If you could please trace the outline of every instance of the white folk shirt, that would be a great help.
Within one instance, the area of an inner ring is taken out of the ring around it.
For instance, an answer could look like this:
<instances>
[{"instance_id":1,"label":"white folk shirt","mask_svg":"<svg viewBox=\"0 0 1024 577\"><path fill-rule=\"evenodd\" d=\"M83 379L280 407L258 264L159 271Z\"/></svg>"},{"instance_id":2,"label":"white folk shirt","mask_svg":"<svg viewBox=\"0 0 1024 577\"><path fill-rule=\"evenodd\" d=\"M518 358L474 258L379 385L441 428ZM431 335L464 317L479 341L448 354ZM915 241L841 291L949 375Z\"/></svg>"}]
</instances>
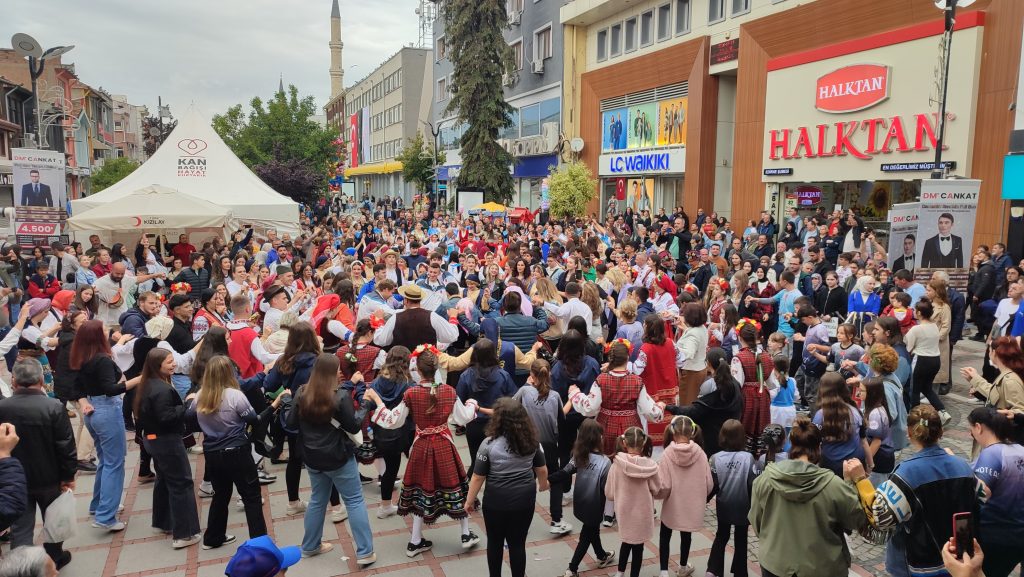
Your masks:
<instances>
[{"instance_id":1,"label":"white folk shirt","mask_svg":"<svg viewBox=\"0 0 1024 577\"><path fill-rule=\"evenodd\" d=\"M575 297L570 299L562 305L558 305L548 302L544 303L544 309L555 316L558 320L560 329L563 334L567 330L567 324L573 317L578 316L583 318L588 328L593 324L593 313L589 306L578 298Z\"/></svg>"}]
</instances>

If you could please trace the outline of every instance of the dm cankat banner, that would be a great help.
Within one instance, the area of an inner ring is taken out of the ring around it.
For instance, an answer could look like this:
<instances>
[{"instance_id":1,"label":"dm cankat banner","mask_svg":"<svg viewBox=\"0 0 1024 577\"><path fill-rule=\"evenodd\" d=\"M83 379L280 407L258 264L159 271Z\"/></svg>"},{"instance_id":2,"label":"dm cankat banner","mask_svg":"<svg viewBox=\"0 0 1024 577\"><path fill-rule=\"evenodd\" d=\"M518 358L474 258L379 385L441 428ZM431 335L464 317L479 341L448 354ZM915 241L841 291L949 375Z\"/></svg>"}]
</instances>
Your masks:
<instances>
[{"instance_id":1,"label":"dm cankat banner","mask_svg":"<svg viewBox=\"0 0 1024 577\"><path fill-rule=\"evenodd\" d=\"M66 187L65 172L66 162L63 152L17 148L12 150L16 235L39 236L56 236L60 234L60 222L66 219Z\"/></svg>"},{"instance_id":2,"label":"dm cankat banner","mask_svg":"<svg viewBox=\"0 0 1024 577\"><path fill-rule=\"evenodd\" d=\"M970 267L973 250L974 227L981 181L971 179L927 180L922 180L920 208L916 248L917 266L923 269L960 269L955 272L965 272Z\"/></svg>"},{"instance_id":3,"label":"dm cankat banner","mask_svg":"<svg viewBox=\"0 0 1024 577\"><path fill-rule=\"evenodd\" d=\"M891 271L907 270L913 273L916 267L916 252L920 203L905 203L893 205L888 212L888 221L890 225L888 252Z\"/></svg>"}]
</instances>

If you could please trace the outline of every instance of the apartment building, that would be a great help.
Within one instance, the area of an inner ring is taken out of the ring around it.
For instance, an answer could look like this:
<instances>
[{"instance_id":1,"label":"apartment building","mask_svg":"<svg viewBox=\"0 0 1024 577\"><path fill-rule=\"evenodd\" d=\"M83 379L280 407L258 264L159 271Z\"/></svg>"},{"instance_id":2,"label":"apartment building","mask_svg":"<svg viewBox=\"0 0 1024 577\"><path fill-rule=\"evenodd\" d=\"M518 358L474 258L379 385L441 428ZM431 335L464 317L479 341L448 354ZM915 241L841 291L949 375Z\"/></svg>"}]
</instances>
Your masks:
<instances>
[{"instance_id":1,"label":"apartment building","mask_svg":"<svg viewBox=\"0 0 1024 577\"><path fill-rule=\"evenodd\" d=\"M130 104L125 95L113 95L113 142L117 157L129 158L141 163L145 159L144 146L144 136L142 132L142 121L144 116L148 114L146 107Z\"/></svg>"}]
</instances>

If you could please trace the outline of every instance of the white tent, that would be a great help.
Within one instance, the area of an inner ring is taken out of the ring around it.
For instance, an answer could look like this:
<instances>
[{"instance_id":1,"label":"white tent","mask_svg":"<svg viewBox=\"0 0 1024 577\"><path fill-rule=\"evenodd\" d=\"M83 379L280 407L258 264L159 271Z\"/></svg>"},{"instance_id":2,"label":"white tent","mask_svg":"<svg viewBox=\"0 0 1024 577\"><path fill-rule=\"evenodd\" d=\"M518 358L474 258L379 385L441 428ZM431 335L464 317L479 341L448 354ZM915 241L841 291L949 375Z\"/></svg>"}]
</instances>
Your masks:
<instances>
[{"instance_id":1,"label":"white tent","mask_svg":"<svg viewBox=\"0 0 1024 577\"><path fill-rule=\"evenodd\" d=\"M116 232L133 230L142 231L177 229L221 228L227 226L232 217L230 210L198 198L183 194L176 190L158 185L150 185L110 203L74 215L67 220L70 231L109 231Z\"/></svg>"},{"instance_id":2,"label":"white tent","mask_svg":"<svg viewBox=\"0 0 1024 577\"><path fill-rule=\"evenodd\" d=\"M119 201L145 187L156 184L222 207L230 211L236 221L243 224L251 224L258 229L275 229L280 233L298 234L299 208L297 203L271 189L241 162L213 129L208 119L199 114L194 106L189 108L157 152L139 168L116 184L94 195L72 201L72 214L77 215Z\"/></svg>"}]
</instances>

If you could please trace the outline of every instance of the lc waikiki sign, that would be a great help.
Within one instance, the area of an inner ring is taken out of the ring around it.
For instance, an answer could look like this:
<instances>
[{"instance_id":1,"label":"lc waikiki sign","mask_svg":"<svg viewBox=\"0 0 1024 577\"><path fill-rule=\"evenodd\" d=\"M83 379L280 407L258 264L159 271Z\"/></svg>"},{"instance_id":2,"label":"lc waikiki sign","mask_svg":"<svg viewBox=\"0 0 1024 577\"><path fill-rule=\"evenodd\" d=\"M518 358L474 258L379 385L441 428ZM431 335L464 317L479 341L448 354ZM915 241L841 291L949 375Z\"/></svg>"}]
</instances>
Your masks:
<instances>
[{"instance_id":1,"label":"lc waikiki sign","mask_svg":"<svg viewBox=\"0 0 1024 577\"><path fill-rule=\"evenodd\" d=\"M601 155L599 161L599 176L615 176L680 173L685 172L685 148L666 148L652 150L647 152L625 153L611 153Z\"/></svg>"},{"instance_id":2,"label":"lc waikiki sign","mask_svg":"<svg viewBox=\"0 0 1024 577\"><path fill-rule=\"evenodd\" d=\"M794 177L765 170L785 166L803 182L892 180L893 174L881 172L882 163L923 163L933 160L939 129L938 112L928 105L929 91L935 82L933 62L938 58L935 47L942 33L942 21L936 21L776 58L768 62L762 171L764 182L791 182ZM955 43L961 48L953 52L950 68L959 80L950 83L944 142L944 159L956 162L956 174L970 175L970 155L980 66L983 14L975 12L958 17Z\"/></svg>"}]
</instances>

